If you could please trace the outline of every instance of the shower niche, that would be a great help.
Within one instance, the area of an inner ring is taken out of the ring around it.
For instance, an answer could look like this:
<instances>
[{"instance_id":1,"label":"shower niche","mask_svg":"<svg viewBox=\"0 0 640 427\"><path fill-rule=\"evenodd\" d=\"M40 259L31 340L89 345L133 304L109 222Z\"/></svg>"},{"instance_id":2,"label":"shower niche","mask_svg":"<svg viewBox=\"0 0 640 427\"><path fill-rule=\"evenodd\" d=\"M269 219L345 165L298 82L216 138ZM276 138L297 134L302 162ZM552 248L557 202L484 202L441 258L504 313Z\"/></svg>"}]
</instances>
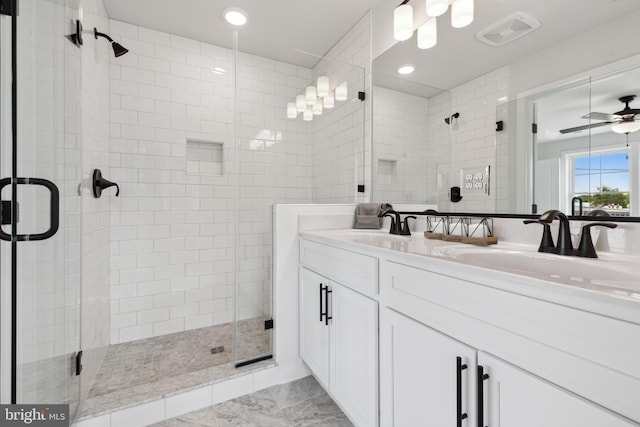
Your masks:
<instances>
[{"instance_id":1,"label":"shower niche","mask_svg":"<svg viewBox=\"0 0 640 427\"><path fill-rule=\"evenodd\" d=\"M224 176L224 144L221 142L194 140L188 139L186 145L186 174L191 175Z\"/></svg>"}]
</instances>

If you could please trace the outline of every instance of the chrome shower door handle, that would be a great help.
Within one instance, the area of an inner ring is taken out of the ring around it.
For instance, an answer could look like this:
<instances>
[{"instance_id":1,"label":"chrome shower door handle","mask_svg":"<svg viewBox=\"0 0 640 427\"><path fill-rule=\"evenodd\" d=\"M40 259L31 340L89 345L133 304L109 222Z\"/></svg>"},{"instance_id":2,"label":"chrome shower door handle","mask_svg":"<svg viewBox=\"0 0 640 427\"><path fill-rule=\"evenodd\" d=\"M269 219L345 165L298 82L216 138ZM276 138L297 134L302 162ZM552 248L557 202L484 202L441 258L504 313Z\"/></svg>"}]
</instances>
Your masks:
<instances>
[{"instance_id":1,"label":"chrome shower door handle","mask_svg":"<svg viewBox=\"0 0 640 427\"><path fill-rule=\"evenodd\" d=\"M50 193L50 207L49 216L50 220L49 227L45 232L34 234L15 234L15 241L34 241L45 240L55 235L59 227L59 191L56 185L52 182L48 180L40 178L26 178L22 177L16 179L16 185L39 185L48 189ZM12 241L12 235L5 232L0 228L0 239L8 241ZM4 178L0 180L0 193L5 186L11 185L11 178ZM18 218L12 218L12 223L15 227L18 221Z\"/></svg>"}]
</instances>

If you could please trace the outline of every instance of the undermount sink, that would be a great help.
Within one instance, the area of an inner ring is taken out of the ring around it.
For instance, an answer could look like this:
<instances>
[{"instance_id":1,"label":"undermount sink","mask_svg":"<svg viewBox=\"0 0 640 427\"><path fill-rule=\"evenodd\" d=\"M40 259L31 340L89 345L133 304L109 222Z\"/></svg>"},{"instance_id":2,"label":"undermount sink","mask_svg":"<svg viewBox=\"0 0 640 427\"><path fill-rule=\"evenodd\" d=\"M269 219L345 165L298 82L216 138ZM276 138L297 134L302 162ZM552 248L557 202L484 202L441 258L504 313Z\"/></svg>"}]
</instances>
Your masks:
<instances>
[{"instance_id":1,"label":"undermount sink","mask_svg":"<svg viewBox=\"0 0 640 427\"><path fill-rule=\"evenodd\" d=\"M507 250L495 248L471 249L456 247L447 251L447 256L468 263L489 268L495 268L517 272L522 272L561 282L577 282L589 284L621 286L625 288L630 288L624 284L635 284L637 280L637 273L630 271L614 260L590 259L535 252L529 252L522 250Z\"/></svg>"}]
</instances>

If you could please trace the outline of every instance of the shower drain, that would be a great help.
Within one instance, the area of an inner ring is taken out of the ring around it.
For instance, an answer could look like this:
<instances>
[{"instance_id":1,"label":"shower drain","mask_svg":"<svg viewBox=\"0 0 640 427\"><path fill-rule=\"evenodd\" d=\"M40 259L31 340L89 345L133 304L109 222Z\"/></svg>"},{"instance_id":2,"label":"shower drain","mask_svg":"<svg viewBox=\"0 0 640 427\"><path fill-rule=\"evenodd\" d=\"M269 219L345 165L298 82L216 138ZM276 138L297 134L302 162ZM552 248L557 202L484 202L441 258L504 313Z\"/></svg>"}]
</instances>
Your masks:
<instances>
[{"instance_id":1,"label":"shower drain","mask_svg":"<svg viewBox=\"0 0 640 427\"><path fill-rule=\"evenodd\" d=\"M216 354L221 353L225 351L224 346L217 346L219 347L215 347L211 348L211 354Z\"/></svg>"}]
</instances>

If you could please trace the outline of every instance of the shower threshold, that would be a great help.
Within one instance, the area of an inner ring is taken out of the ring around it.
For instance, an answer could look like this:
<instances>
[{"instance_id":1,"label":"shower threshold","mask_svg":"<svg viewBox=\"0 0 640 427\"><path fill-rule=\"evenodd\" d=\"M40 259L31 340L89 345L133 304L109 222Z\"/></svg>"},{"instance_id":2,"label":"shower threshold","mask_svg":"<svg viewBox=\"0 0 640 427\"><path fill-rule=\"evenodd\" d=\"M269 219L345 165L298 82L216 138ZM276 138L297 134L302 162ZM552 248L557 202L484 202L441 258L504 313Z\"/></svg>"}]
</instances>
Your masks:
<instances>
[{"instance_id":1,"label":"shower threshold","mask_svg":"<svg viewBox=\"0 0 640 427\"><path fill-rule=\"evenodd\" d=\"M237 351L243 360L264 360L237 367L233 355L233 329L231 324L226 324L191 330L109 346L104 360L87 395L81 406L78 419L90 417L138 405L145 402L180 393L210 384L216 383L275 365L274 361L268 356L270 349L270 331L264 331L264 318L257 318L238 322Z\"/></svg>"}]
</instances>

